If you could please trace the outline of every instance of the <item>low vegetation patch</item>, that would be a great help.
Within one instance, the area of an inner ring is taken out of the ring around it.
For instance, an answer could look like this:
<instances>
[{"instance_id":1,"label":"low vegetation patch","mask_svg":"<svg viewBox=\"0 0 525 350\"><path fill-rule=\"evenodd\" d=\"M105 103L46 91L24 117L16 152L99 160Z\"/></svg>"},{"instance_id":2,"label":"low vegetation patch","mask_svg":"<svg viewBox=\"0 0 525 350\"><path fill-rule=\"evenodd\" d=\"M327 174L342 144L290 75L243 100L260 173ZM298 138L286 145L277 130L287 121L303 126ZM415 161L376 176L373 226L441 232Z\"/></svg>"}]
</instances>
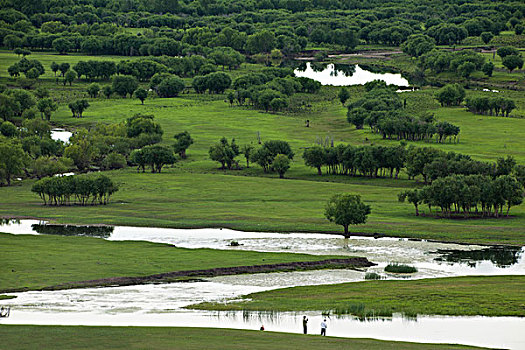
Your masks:
<instances>
[{"instance_id":1,"label":"low vegetation patch","mask_svg":"<svg viewBox=\"0 0 525 350\"><path fill-rule=\"evenodd\" d=\"M377 274L379 273L371 272L367 272L365 275L365 280L378 280L382 279L381 275Z\"/></svg>"},{"instance_id":2,"label":"low vegetation patch","mask_svg":"<svg viewBox=\"0 0 525 350\"><path fill-rule=\"evenodd\" d=\"M294 311L323 310L330 313L348 313L361 317L369 317L375 315L391 315L395 313L402 313L406 315L442 315L465 316L473 315L492 316L525 316L525 296L522 291L525 286L525 276L476 276L472 277L458 277L434 279L365 281L331 285L309 286L280 289L246 295L246 301L217 304L206 303L190 306L197 309L262 311Z\"/></svg>"},{"instance_id":3,"label":"low vegetation patch","mask_svg":"<svg viewBox=\"0 0 525 350\"><path fill-rule=\"evenodd\" d=\"M403 264L395 263L389 263L384 269L385 272L396 273L414 273L418 271L415 267Z\"/></svg>"}]
</instances>

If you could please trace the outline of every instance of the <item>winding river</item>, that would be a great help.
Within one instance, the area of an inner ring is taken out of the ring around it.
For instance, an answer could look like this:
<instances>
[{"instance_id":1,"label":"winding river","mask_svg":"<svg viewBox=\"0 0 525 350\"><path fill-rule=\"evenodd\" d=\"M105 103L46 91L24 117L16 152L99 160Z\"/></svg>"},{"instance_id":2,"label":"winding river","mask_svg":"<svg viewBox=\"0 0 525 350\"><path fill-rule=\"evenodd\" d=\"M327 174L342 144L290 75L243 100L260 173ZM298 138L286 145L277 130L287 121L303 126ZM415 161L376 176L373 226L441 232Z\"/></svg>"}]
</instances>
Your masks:
<instances>
[{"instance_id":1,"label":"winding river","mask_svg":"<svg viewBox=\"0 0 525 350\"><path fill-rule=\"evenodd\" d=\"M12 324L97 325L184 326L257 329L263 324L267 330L300 333L302 313L261 313L201 311L184 309L185 306L205 301L228 301L248 293L293 286L362 281L365 272L349 270L323 270L296 272L214 277L201 282L141 285L124 287L79 289L56 291L15 293L17 299L3 300L0 304L12 306L11 316L0 322ZM77 226L71 233L96 236L110 240L139 240L172 244L178 247L227 249L364 256L378 265L367 270L376 272L389 279L400 278L383 272L384 266L390 262L409 263L419 269L411 278L430 278L472 275L525 275L525 249L452 244L391 238L352 237L348 241L337 235L315 234L291 234L244 232L225 229L206 229L190 230L115 226L103 229L81 231ZM421 316L411 319L395 315L391 318L361 321L351 316L333 317L328 320L329 328L328 335L347 337L366 337L379 339L437 343L455 343L502 348L525 349L525 319L514 317L447 317ZM52 226L36 220L20 220L0 227L1 232L16 234L50 234ZM310 333L317 333L322 315L318 312L307 312L310 322ZM231 247L232 240L238 242L239 246Z\"/></svg>"}]
</instances>

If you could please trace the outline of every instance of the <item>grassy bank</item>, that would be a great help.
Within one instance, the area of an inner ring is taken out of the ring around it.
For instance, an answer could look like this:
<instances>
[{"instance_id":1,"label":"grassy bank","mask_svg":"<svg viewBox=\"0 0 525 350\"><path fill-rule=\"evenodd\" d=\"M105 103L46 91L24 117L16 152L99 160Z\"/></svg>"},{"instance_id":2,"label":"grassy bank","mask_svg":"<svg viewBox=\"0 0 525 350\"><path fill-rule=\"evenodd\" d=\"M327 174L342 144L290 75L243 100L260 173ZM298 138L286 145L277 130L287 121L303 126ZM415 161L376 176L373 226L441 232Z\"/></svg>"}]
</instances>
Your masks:
<instances>
[{"instance_id":1,"label":"grassy bank","mask_svg":"<svg viewBox=\"0 0 525 350\"><path fill-rule=\"evenodd\" d=\"M331 337L323 337L281 333L223 329L197 328L126 327L79 327L57 326L0 326L0 337L5 348L15 350L40 348L51 349L180 349L188 350L195 349L208 349L213 350L226 349L230 350L245 349L261 350L272 349L343 349L347 350L358 349L416 349L420 350L435 349L473 349L474 347L455 345L447 345L384 341L368 339L350 339Z\"/></svg>"},{"instance_id":2,"label":"grassy bank","mask_svg":"<svg viewBox=\"0 0 525 350\"><path fill-rule=\"evenodd\" d=\"M476 277L461 277L397 281L372 281L331 285L287 288L247 295L248 301L224 304L200 304L193 307L198 308L225 310L260 310L283 311L325 310L334 313L347 313L360 315L390 315L394 313L404 313L410 315L424 314L461 316L466 315L501 316L525 316L525 296L522 291L525 286L525 276L498 276Z\"/></svg>"},{"instance_id":3,"label":"grassy bank","mask_svg":"<svg viewBox=\"0 0 525 350\"><path fill-rule=\"evenodd\" d=\"M2 245L2 257L0 290L28 288L32 290L71 282L116 277L143 276L169 272L243 266L310 261L317 261L334 257L286 253L263 253L244 251L227 251L207 249L189 249L177 248L171 245L134 241L119 242L87 237L33 236L26 235L18 236L7 234L0 234L0 241Z\"/></svg>"},{"instance_id":4,"label":"grassy bank","mask_svg":"<svg viewBox=\"0 0 525 350\"><path fill-rule=\"evenodd\" d=\"M0 188L0 216L31 216L50 219L59 223L109 224L144 226L194 228L203 227L226 227L245 231L304 232L343 232L341 227L327 221L323 214L327 199L334 193L349 192L361 194L364 201L372 206L372 213L366 225L351 228L352 232L379 233L386 235L472 243L525 245L525 206L512 208L512 218L463 220L450 220L427 217L416 217L412 205L397 202L397 194L411 184L406 180L367 179L356 178L341 184L339 178L327 177L325 182L302 179L284 179L246 176L234 171L224 174L205 174L195 173L176 167L159 174L138 174L132 169L106 172L121 187L108 206L74 206L57 208L43 206L37 196L30 192L32 181L24 181L22 185Z\"/></svg>"}]
</instances>

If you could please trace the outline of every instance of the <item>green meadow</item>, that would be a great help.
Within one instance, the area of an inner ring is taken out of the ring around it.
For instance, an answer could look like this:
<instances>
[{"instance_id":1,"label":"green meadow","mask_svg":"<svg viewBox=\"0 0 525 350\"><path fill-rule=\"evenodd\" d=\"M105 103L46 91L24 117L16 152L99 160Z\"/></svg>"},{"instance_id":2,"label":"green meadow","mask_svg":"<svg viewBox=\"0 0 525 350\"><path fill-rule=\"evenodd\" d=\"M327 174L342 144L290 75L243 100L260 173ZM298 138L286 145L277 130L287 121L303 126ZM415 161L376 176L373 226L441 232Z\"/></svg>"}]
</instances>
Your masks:
<instances>
[{"instance_id":1,"label":"green meadow","mask_svg":"<svg viewBox=\"0 0 525 350\"><path fill-rule=\"evenodd\" d=\"M479 315L488 316L525 316L525 297L522 292L525 285L525 276L475 276L471 277L458 277L412 280L386 280L357 282L331 285L294 287L250 294L246 296L246 301L227 303L205 303L192 306L200 309L262 311L266 310L285 311L324 310L328 313L343 314L347 313L360 316L381 315L389 316L393 313L403 313L407 315L444 315L467 316Z\"/></svg>"},{"instance_id":2,"label":"green meadow","mask_svg":"<svg viewBox=\"0 0 525 350\"><path fill-rule=\"evenodd\" d=\"M170 349L193 350L201 349L220 350L238 350L245 349L262 350L271 349L284 350L301 348L305 350L325 348L339 350L368 349L372 350L395 349L412 349L423 350L446 349L478 349L480 348L451 344L428 344L373 340L373 339L325 337L284 333L225 329L179 327L175 328L159 327L91 327L57 326L22 326L2 325L0 329L1 344L8 349L17 350L36 349L35 339L38 339L38 347L48 349L139 349Z\"/></svg>"},{"instance_id":3,"label":"green meadow","mask_svg":"<svg viewBox=\"0 0 525 350\"><path fill-rule=\"evenodd\" d=\"M115 277L137 277L169 272L255 265L309 261L316 261L332 258L336 256L317 256L304 254L282 253L265 253L246 251L177 248L172 245L137 241L108 241L100 238L86 237L15 235L0 233L0 242L3 251L2 256L0 290L17 289L25 289L33 290L67 283Z\"/></svg>"},{"instance_id":4,"label":"green meadow","mask_svg":"<svg viewBox=\"0 0 525 350\"><path fill-rule=\"evenodd\" d=\"M109 205L104 207L44 207L30 190L33 180L25 180L11 187L0 187L0 215L41 217L62 223L98 223L147 226L180 227L226 227L249 231L316 232L340 232L340 227L330 223L323 216L325 202L333 193L348 192L360 194L364 201L372 205L372 212L367 224L353 228L352 232L452 241L524 245L525 241L525 210L523 205L511 209L511 218L495 219L451 220L414 216L412 205L397 202L397 194L403 190L422 185L417 181L411 181L402 173L399 180L324 175L319 177L314 169L306 167L301 157L304 148L312 146L319 140L333 139L335 144L342 143L357 145L397 145L399 141L385 140L368 129L357 130L346 121L346 109L337 99L338 88L324 86L319 94L312 96L312 108L299 113L281 114L267 113L245 107L230 106L221 95L184 94L172 99L148 98L143 106L138 99L88 99L91 106L86 111L83 118L73 118L64 102L52 117L52 124L73 130L80 127L90 127L98 123L119 123L136 113L153 114L164 130L163 144L171 145L174 133L188 130L196 142L188 149L188 159L167 168L161 174L137 173L133 167L106 173L121 186ZM520 163L525 163L525 119L473 115L462 108L441 108L433 98L434 89L403 93L407 101L407 109L415 114L430 110L439 119L461 126L459 143L408 142L407 145L428 146L468 154L479 160L494 161L503 155L511 155ZM242 170L223 171L208 158L208 148L222 137L234 138L239 145L250 144L257 145L259 135L263 141L278 139L289 141L296 155L285 180L274 174L265 174L257 164L246 169L243 155L238 157ZM89 82L77 81L72 87L54 84L48 65L54 60L72 61L93 58L88 56L70 55L65 56L35 53L33 57L43 60L50 77L41 83L52 87L52 94L63 98L72 92L86 99L85 89ZM525 98L518 92L505 90L504 95L518 99L516 114L521 115L525 109ZM351 101L360 98L364 91L361 87L351 87ZM244 65L236 74L257 68L253 65ZM310 119L310 128L305 127L305 119ZM297 94L299 99L307 99L307 95ZM13 61L17 55L9 54Z\"/></svg>"}]
</instances>

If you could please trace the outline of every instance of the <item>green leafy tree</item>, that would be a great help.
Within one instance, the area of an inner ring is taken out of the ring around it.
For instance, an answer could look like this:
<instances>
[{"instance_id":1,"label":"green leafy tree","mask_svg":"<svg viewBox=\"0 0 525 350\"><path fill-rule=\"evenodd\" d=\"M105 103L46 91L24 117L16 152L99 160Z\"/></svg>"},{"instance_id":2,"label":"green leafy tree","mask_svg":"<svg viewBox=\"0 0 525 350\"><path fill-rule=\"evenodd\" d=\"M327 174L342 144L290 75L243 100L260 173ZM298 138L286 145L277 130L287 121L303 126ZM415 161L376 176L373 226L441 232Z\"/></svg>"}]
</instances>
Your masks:
<instances>
[{"instance_id":1,"label":"green leafy tree","mask_svg":"<svg viewBox=\"0 0 525 350\"><path fill-rule=\"evenodd\" d=\"M494 35L493 33L489 32L482 32L480 36L485 45L486 44L487 44L493 39Z\"/></svg>"},{"instance_id":2,"label":"green leafy tree","mask_svg":"<svg viewBox=\"0 0 525 350\"><path fill-rule=\"evenodd\" d=\"M494 64L491 62L486 62L482 67L481 69L484 74L489 77L491 77L493 73L494 68Z\"/></svg>"},{"instance_id":3,"label":"green leafy tree","mask_svg":"<svg viewBox=\"0 0 525 350\"><path fill-rule=\"evenodd\" d=\"M136 78L131 76L115 76L112 81L112 91L125 98L129 93L130 97L138 87L138 82Z\"/></svg>"},{"instance_id":4,"label":"green leafy tree","mask_svg":"<svg viewBox=\"0 0 525 350\"><path fill-rule=\"evenodd\" d=\"M221 163L221 169L232 169L232 166L236 163L235 159L240 153L239 147L236 144L233 138L230 144L224 136L218 143L210 147L209 152L209 156L211 160Z\"/></svg>"},{"instance_id":5,"label":"green leafy tree","mask_svg":"<svg viewBox=\"0 0 525 350\"><path fill-rule=\"evenodd\" d=\"M68 70L65 74L63 84L66 85L66 83L69 83L70 86L72 86L72 82L77 78L77 76L76 72L72 70Z\"/></svg>"},{"instance_id":6,"label":"green leafy tree","mask_svg":"<svg viewBox=\"0 0 525 350\"><path fill-rule=\"evenodd\" d=\"M73 117L76 117L81 118L83 114L84 111L90 106L87 100L83 99L79 99L81 100L76 100L70 103L69 103L68 107L69 107L73 115Z\"/></svg>"},{"instance_id":7,"label":"green leafy tree","mask_svg":"<svg viewBox=\"0 0 525 350\"><path fill-rule=\"evenodd\" d=\"M523 67L524 61L522 57L518 55L508 55L502 59L502 64L508 69L510 74L514 69L520 69Z\"/></svg>"},{"instance_id":8,"label":"green leafy tree","mask_svg":"<svg viewBox=\"0 0 525 350\"><path fill-rule=\"evenodd\" d=\"M241 150L242 154L245 156L246 162L246 167L249 168L251 156L252 156L254 149L253 145L244 145Z\"/></svg>"},{"instance_id":9,"label":"green leafy tree","mask_svg":"<svg viewBox=\"0 0 525 350\"><path fill-rule=\"evenodd\" d=\"M58 106L54 100L50 98L43 98L38 101L37 105L37 109L39 110L41 114L41 118L44 119L44 118L49 121L53 112L57 110Z\"/></svg>"},{"instance_id":10,"label":"green leafy tree","mask_svg":"<svg viewBox=\"0 0 525 350\"><path fill-rule=\"evenodd\" d=\"M159 97L168 98L179 96L177 95L184 90L185 85L183 80L176 76L169 76L171 77L164 78L157 87L157 92Z\"/></svg>"},{"instance_id":11,"label":"green leafy tree","mask_svg":"<svg viewBox=\"0 0 525 350\"><path fill-rule=\"evenodd\" d=\"M346 101L350 98L350 94L347 88L346 87L342 87L339 92L338 97L343 106L345 105Z\"/></svg>"},{"instance_id":12,"label":"green leafy tree","mask_svg":"<svg viewBox=\"0 0 525 350\"><path fill-rule=\"evenodd\" d=\"M356 225L366 223L367 217L371 212L371 207L368 205L363 203L360 196L346 193L341 194L337 194L331 197L331 199L327 202L325 210L325 216L329 221L339 225L342 225L344 229L344 234L345 238L349 238L349 230L348 232L349 225Z\"/></svg>"},{"instance_id":13,"label":"green leafy tree","mask_svg":"<svg viewBox=\"0 0 525 350\"><path fill-rule=\"evenodd\" d=\"M401 202L405 202L405 200L414 205L415 209L415 215L419 217L419 206L423 201L424 197L421 194L419 190L415 189L414 190L410 190L406 191L403 192L398 195L398 201Z\"/></svg>"},{"instance_id":14,"label":"green leafy tree","mask_svg":"<svg viewBox=\"0 0 525 350\"><path fill-rule=\"evenodd\" d=\"M303 154L303 158L305 163L305 165L316 168L318 172L318 175L322 175L322 169L321 169L325 162L326 154L325 149L319 146L312 147L306 148Z\"/></svg>"},{"instance_id":15,"label":"green leafy tree","mask_svg":"<svg viewBox=\"0 0 525 350\"><path fill-rule=\"evenodd\" d=\"M58 70L61 72L61 76L63 76L64 77L66 73L70 70L70 64L68 63L62 63L58 66Z\"/></svg>"},{"instance_id":16,"label":"green leafy tree","mask_svg":"<svg viewBox=\"0 0 525 350\"><path fill-rule=\"evenodd\" d=\"M11 185L11 180L13 176L20 175L22 174L24 169L29 163L29 158L22 148L22 146L15 140L0 140L0 178L2 182L5 180L8 186Z\"/></svg>"},{"instance_id":17,"label":"green leafy tree","mask_svg":"<svg viewBox=\"0 0 525 350\"><path fill-rule=\"evenodd\" d=\"M520 53L518 49L514 47L510 46L506 46L498 48L497 53L502 59L506 57L506 56L515 55L517 56L521 54Z\"/></svg>"},{"instance_id":18,"label":"green leafy tree","mask_svg":"<svg viewBox=\"0 0 525 350\"><path fill-rule=\"evenodd\" d=\"M175 143L173 144L174 152L178 154L182 159L186 159L187 157L186 151L194 142L189 132L188 131L184 131L184 132L174 135Z\"/></svg>"},{"instance_id":19,"label":"green leafy tree","mask_svg":"<svg viewBox=\"0 0 525 350\"><path fill-rule=\"evenodd\" d=\"M278 173L280 178L284 178L284 174L287 172L290 167L290 160L287 155L281 154L277 154L273 160L272 165L273 169Z\"/></svg>"},{"instance_id":20,"label":"green leafy tree","mask_svg":"<svg viewBox=\"0 0 525 350\"><path fill-rule=\"evenodd\" d=\"M93 83L89 85L87 89L88 95L92 98L96 98L98 95L100 90L100 86L98 84L94 83Z\"/></svg>"},{"instance_id":21,"label":"green leafy tree","mask_svg":"<svg viewBox=\"0 0 525 350\"><path fill-rule=\"evenodd\" d=\"M253 54L260 53L268 53L274 48L276 43L275 36L270 30L264 30L248 36L246 43L246 48L249 52Z\"/></svg>"},{"instance_id":22,"label":"green leafy tree","mask_svg":"<svg viewBox=\"0 0 525 350\"><path fill-rule=\"evenodd\" d=\"M145 89L141 88L137 88L139 89L135 90L134 95L137 98L141 101L141 104L144 104L144 100L148 97L148 93Z\"/></svg>"},{"instance_id":23,"label":"green leafy tree","mask_svg":"<svg viewBox=\"0 0 525 350\"><path fill-rule=\"evenodd\" d=\"M67 54L73 47L73 43L69 40L66 38L56 38L52 43L53 48L57 51L62 55Z\"/></svg>"},{"instance_id":24,"label":"green leafy tree","mask_svg":"<svg viewBox=\"0 0 525 350\"><path fill-rule=\"evenodd\" d=\"M461 85L457 84L448 84L436 92L435 97L441 104L443 106L455 106L460 105L464 98L466 94L464 89Z\"/></svg>"},{"instance_id":25,"label":"green leafy tree","mask_svg":"<svg viewBox=\"0 0 525 350\"><path fill-rule=\"evenodd\" d=\"M167 164L173 164L177 161L174 155L172 150L167 147L158 145L151 145L143 148L144 155L146 164L151 166L152 173L161 172L163 166Z\"/></svg>"},{"instance_id":26,"label":"green leafy tree","mask_svg":"<svg viewBox=\"0 0 525 350\"><path fill-rule=\"evenodd\" d=\"M0 134L6 137L11 137L18 136L19 132L17 127L12 123L8 121L4 121L4 122L0 124Z\"/></svg>"},{"instance_id":27,"label":"green leafy tree","mask_svg":"<svg viewBox=\"0 0 525 350\"><path fill-rule=\"evenodd\" d=\"M416 34L408 37L408 38L401 46L402 50L406 53L414 57L418 57L428 52L432 51L435 47L435 40L427 35L421 34Z\"/></svg>"},{"instance_id":28,"label":"green leafy tree","mask_svg":"<svg viewBox=\"0 0 525 350\"><path fill-rule=\"evenodd\" d=\"M60 66L54 61L52 62L50 67L53 72L54 72L54 76L56 77L56 75L59 70Z\"/></svg>"},{"instance_id":29,"label":"green leafy tree","mask_svg":"<svg viewBox=\"0 0 525 350\"><path fill-rule=\"evenodd\" d=\"M113 92L112 86L108 85L105 85L102 89L102 94L108 99L110 98Z\"/></svg>"}]
</instances>

